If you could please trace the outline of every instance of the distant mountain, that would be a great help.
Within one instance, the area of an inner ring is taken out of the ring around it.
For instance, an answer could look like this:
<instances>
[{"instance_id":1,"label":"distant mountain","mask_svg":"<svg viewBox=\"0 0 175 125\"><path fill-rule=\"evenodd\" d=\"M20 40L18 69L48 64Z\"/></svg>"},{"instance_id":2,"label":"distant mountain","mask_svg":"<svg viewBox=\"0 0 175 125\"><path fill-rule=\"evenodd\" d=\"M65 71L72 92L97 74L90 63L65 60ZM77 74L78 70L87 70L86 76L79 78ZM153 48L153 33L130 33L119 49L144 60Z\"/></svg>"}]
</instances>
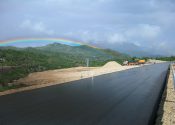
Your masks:
<instances>
[{"instance_id":1,"label":"distant mountain","mask_svg":"<svg viewBox=\"0 0 175 125\"><path fill-rule=\"evenodd\" d=\"M129 58L129 56L125 54L115 51L108 49L104 49L92 47L87 45L75 46L70 46L62 44L56 43L52 43L54 44L50 44L46 46L40 47L36 47L36 49L47 52L56 53L70 54L76 56L78 56L84 58L98 59L105 60L109 60L113 59L115 60L117 59L122 60L126 60L124 59Z\"/></svg>"},{"instance_id":2,"label":"distant mountain","mask_svg":"<svg viewBox=\"0 0 175 125\"><path fill-rule=\"evenodd\" d=\"M140 45L140 46L133 43L123 42L121 43L115 43L115 45L105 45L107 46L111 46L109 47L113 50L117 50L118 52L125 53L131 56L142 57L153 57L162 56L162 55L158 53L155 49L150 47L151 48L143 46Z\"/></svg>"},{"instance_id":3,"label":"distant mountain","mask_svg":"<svg viewBox=\"0 0 175 125\"><path fill-rule=\"evenodd\" d=\"M52 52L57 53L63 53L75 55L88 57L99 56L107 56L111 57L111 56L105 53L99 49L91 47L86 45L76 46L71 46L58 43L52 43L54 44L50 44L46 46L41 47L37 47L36 49L44 51Z\"/></svg>"}]
</instances>

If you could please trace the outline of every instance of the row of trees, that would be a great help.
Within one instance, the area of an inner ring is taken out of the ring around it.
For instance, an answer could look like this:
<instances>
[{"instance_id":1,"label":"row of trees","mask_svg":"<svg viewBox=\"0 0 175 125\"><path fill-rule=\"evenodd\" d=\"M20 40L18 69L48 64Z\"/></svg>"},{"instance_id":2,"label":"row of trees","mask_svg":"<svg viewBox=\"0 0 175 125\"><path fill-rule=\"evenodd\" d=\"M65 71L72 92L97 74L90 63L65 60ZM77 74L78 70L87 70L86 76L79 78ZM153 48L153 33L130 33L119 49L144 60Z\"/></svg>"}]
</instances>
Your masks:
<instances>
[{"instance_id":1,"label":"row of trees","mask_svg":"<svg viewBox=\"0 0 175 125\"><path fill-rule=\"evenodd\" d=\"M175 56L171 56L169 57L159 57L155 58L158 60L169 61L175 61Z\"/></svg>"}]
</instances>

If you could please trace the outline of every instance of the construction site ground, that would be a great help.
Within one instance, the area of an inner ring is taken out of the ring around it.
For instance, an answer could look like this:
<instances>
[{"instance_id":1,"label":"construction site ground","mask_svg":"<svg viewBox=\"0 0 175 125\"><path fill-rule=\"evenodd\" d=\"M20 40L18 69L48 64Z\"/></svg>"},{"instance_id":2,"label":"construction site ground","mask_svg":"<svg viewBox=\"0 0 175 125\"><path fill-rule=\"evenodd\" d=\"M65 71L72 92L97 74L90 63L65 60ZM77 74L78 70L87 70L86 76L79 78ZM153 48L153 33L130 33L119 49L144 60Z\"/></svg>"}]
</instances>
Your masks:
<instances>
[{"instance_id":1,"label":"construction site ground","mask_svg":"<svg viewBox=\"0 0 175 125\"><path fill-rule=\"evenodd\" d=\"M9 83L9 85L14 85L14 84L18 85L20 84L27 85L27 87L20 88L16 89L13 89L2 92L0 92L0 95L4 95L22 91L34 89L54 85L63 83L73 81L82 79L96 76L109 73L125 70L137 67L139 66L122 66L116 62L114 61L109 62L101 67L77 67L64 69L48 70L50 71L37 72L29 74L27 77L16 80L12 83Z\"/></svg>"}]
</instances>

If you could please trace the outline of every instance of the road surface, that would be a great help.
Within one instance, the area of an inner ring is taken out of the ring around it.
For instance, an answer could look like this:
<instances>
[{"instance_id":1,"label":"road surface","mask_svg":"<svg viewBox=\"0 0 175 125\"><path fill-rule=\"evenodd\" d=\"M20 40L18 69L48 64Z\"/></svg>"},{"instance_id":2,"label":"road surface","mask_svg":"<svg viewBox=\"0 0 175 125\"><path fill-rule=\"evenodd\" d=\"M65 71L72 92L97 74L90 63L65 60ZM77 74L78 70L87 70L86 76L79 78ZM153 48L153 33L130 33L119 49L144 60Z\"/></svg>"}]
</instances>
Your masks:
<instances>
[{"instance_id":1,"label":"road surface","mask_svg":"<svg viewBox=\"0 0 175 125\"><path fill-rule=\"evenodd\" d=\"M147 125L152 123L152 117L154 113L157 102L160 97L160 93L165 81L168 65L169 64L158 64L146 66L139 68L132 69L99 76L92 78L85 79L63 84L48 87L34 90L27 91L9 95L1 96L0 99L0 125Z\"/></svg>"}]
</instances>

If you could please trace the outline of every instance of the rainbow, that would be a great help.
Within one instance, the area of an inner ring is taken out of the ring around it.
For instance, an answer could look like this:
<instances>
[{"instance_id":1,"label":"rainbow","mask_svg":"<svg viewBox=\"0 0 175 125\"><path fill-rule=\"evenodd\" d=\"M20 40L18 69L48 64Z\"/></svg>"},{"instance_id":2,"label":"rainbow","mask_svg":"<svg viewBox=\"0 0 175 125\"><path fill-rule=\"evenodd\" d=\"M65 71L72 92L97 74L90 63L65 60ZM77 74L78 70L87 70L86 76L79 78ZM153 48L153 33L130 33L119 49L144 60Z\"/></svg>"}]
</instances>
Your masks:
<instances>
[{"instance_id":1,"label":"rainbow","mask_svg":"<svg viewBox=\"0 0 175 125\"><path fill-rule=\"evenodd\" d=\"M70 40L62 38L19 38L21 39L17 38L19 39L15 39L0 41L0 46L15 46L20 47L35 46L40 46L49 44L54 43L58 43L67 45L72 46L77 46L86 45L81 42L73 40Z\"/></svg>"}]
</instances>

